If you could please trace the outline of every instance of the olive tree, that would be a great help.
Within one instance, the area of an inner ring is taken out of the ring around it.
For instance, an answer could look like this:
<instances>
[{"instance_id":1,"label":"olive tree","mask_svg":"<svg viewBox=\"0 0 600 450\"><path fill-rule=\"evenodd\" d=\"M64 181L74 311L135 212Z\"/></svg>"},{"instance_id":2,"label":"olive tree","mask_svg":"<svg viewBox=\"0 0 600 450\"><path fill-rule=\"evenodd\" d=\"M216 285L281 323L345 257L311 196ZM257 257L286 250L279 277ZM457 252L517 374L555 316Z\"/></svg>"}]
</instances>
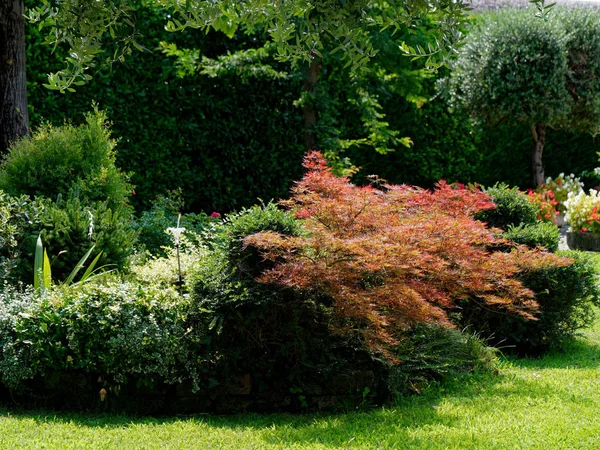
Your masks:
<instances>
[{"instance_id":1,"label":"olive tree","mask_svg":"<svg viewBox=\"0 0 600 450\"><path fill-rule=\"evenodd\" d=\"M554 8L543 19L532 20L532 10L508 10L479 17L468 35L455 63L449 83L453 104L467 109L477 121L493 126L505 122L522 123L530 127L534 143L532 157L534 185L545 182L542 158L547 127L596 134L600 129L600 12L582 9L576 10Z\"/></svg>"}]
</instances>

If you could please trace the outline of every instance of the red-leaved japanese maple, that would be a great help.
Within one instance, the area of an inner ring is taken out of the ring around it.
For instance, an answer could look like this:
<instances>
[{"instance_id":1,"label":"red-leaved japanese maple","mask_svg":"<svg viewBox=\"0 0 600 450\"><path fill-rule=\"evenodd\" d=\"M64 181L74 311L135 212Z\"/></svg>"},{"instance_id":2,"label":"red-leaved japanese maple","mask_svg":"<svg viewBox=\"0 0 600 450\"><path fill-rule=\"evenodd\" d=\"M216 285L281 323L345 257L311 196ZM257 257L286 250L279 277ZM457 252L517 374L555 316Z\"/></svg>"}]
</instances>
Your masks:
<instances>
[{"instance_id":1,"label":"red-leaved japanese maple","mask_svg":"<svg viewBox=\"0 0 600 450\"><path fill-rule=\"evenodd\" d=\"M308 170L303 179L294 186L292 199L282 203L304 221L306 236L292 237L270 232L259 233L247 237L244 242L259 249L265 258L274 262L274 266L260 276L259 281L323 293L331 298L338 318L336 326L344 328L349 323L361 326L370 348L388 355L385 347L396 342L397 332L419 322L452 325L447 313L456 300L468 300L507 313L534 319L538 307L533 292L523 286L516 278L520 272L551 266L569 265L570 261L550 253L518 246L507 252L493 251L502 242L497 236L497 230L489 230L485 224L473 219L475 212L494 207L487 194L478 190L452 186L440 181L433 191L402 185L385 185L382 190L369 186L359 187L350 183L348 179L334 176L319 152L312 152L306 156L304 165Z\"/></svg>"}]
</instances>

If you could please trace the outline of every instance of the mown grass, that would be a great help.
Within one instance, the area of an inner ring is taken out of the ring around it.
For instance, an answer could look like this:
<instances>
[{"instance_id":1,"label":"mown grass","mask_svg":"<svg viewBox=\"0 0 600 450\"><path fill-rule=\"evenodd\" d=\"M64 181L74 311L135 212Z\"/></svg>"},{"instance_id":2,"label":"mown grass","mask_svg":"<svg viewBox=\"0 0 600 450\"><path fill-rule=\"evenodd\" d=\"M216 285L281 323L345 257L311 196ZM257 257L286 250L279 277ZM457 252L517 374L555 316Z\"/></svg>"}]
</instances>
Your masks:
<instances>
[{"instance_id":1,"label":"mown grass","mask_svg":"<svg viewBox=\"0 0 600 450\"><path fill-rule=\"evenodd\" d=\"M292 416L288 415L252 415L228 417L203 416L172 418L134 418L110 415L62 414L0 410L0 449L304 449L333 449L337 448L390 449L418 448L437 449L541 449L600 449L600 422L597 418L600 407L600 320L594 328L559 352L554 352L540 359L504 359L500 373L465 377L427 388L422 395L399 399L396 407L333 415Z\"/></svg>"},{"instance_id":2,"label":"mown grass","mask_svg":"<svg viewBox=\"0 0 600 450\"><path fill-rule=\"evenodd\" d=\"M40 412L11 412L6 409L0 410L0 449L338 449L600 449L600 420L596 420L600 409L600 319L594 327L560 351L553 352L540 359L504 359L498 374L467 376L427 387L422 395L399 399L395 407L330 415L251 415L228 417L203 416L168 418L134 418L113 415L59 414Z\"/></svg>"}]
</instances>

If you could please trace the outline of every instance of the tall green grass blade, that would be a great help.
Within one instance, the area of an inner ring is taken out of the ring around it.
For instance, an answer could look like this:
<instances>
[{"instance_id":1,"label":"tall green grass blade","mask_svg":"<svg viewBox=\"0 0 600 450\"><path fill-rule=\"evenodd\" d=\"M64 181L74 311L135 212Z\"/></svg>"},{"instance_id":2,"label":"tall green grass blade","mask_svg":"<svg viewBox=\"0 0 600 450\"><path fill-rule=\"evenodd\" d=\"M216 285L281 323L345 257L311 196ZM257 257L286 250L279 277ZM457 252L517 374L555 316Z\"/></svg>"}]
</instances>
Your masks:
<instances>
[{"instance_id":1,"label":"tall green grass blade","mask_svg":"<svg viewBox=\"0 0 600 450\"><path fill-rule=\"evenodd\" d=\"M95 245L93 245L85 254L79 261L73 270L67 278L64 283L67 286L71 284L79 271L84 265L86 261L95 247Z\"/></svg>"},{"instance_id":2,"label":"tall green grass blade","mask_svg":"<svg viewBox=\"0 0 600 450\"><path fill-rule=\"evenodd\" d=\"M85 282L90 276L93 272L94 268L101 256L103 252L100 252L94 259L90 264L84 273L80 280L80 282Z\"/></svg>"}]
</instances>

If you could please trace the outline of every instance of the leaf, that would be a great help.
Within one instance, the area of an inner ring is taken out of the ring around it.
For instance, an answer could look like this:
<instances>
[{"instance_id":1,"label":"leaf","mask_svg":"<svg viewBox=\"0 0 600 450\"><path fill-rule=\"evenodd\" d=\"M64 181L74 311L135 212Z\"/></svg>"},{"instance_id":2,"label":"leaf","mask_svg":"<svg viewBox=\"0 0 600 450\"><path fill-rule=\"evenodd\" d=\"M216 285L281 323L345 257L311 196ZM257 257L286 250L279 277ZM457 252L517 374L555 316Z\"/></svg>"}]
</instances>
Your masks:
<instances>
[{"instance_id":1,"label":"leaf","mask_svg":"<svg viewBox=\"0 0 600 450\"><path fill-rule=\"evenodd\" d=\"M47 254L46 249L44 249L43 254L43 275L42 279L43 283L43 289L44 291L50 288L52 283L51 268L50 262Z\"/></svg>"},{"instance_id":2,"label":"leaf","mask_svg":"<svg viewBox=\"0 0 600 450\"><path fill-rule=\"evenodd\" d=\"M95 245L92 245L92 246L84 255L79 261L75 267L65 281L64 284L68 286L72 283L75 277L79 271L83 266L88 258L95 247Z\"/></svg>"},{"instance_id":3,"label":"leaf","mask_svg":"<svg viewBox=\"0 0 600 450\"><path fill-rule=\"evenodd\" d=\"M40 289L42 281L43 259L44 252L43 245L41 238L41 234L37 238L34 260L34 288L37 292Z\"/></svg>"}]
</instances>

